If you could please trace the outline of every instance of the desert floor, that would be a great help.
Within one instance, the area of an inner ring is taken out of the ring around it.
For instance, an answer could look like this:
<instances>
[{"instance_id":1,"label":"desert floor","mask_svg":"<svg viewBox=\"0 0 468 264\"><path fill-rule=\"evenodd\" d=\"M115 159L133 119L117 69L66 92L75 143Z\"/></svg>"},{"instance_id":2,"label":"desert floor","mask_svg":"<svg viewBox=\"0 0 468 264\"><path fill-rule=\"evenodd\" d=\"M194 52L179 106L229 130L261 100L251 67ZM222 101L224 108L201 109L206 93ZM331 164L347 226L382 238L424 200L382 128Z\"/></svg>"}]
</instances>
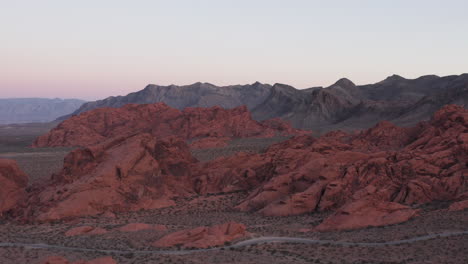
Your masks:
<instances>
[{"instance_id":1,"label":"desert floor","mask_svg":"<svg viewBox=\"0 0 468 264\"><path fill-rule=\"evenodd\" d=\"M447 232L468 231L468 211L448 212L449 203L439 202L418 206L421 215L403 224L341 232L312 232L312 228L320 223L329 214L318 213L287 217L264 217L260 215L238 212L233 207L247 195L238 191L237 193L225 193L203 197L196 196L178 200L176 206L162 209L119 214L114 217L91 217L65 222L56 222L44 224L22 224L9 220L0 221L0 263L39 263L49 255L60 255L72 260L86 260L104 256L111 256L120 263L318 263L468 263L468 234L464 234L393 245L338 245L333 243L317 244L275 243L266 243L233 248L229 246L205 251L188 251L175 248L170 252L162 252L152 246L152 242L170 232L205 225L217 224L232 220L246 225L252 237L291 237L348 242L374 242L379 243L409 239L430 234L442 234ZM45 132L51 126L31 125L24 125L19 127L0 126L0 158L10 158L16 160L20 166L30 177L30 184L41 183L61 168L63 157L72 149L59 148L32 149L28 147L36 136ZM239 151L261 151L268 145L284 139L279 138L267 140L235 140L226 148L194 151L194 155L202 161ZM101 235L87 235L67 237L63 234L71 228L86 225L105 228L109 232ZM167 226L167 231L146 230L135 232L122 232L117 229L128 223L138 223L159 224ZM32 248L23 244L44 244L44 246L62 246L68 248Z\"/></svg>"}]
</instances>

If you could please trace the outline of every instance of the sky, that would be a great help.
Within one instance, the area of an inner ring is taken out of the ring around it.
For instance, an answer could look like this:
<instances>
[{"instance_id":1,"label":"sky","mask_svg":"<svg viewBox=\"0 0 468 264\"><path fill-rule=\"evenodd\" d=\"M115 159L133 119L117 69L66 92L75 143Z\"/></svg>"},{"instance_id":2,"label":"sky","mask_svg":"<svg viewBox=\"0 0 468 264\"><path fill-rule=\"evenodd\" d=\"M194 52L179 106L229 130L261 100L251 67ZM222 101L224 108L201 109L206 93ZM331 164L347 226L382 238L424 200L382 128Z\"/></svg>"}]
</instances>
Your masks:
<instances>
[{"instance_id":1,"label":"sky","mask_svg":"<svg viewBox=\"0 0 468 264\"><path fill-rule=\"evenodd\" d=\"M78 1L56 0L0 0L0 98L25 97L77 98L93 100L115 95L122 95L142 89L149 83L164 85L185 85L200 81L219 85L246 84L258 81L265 83L286 83L300 89L316 86L329 86L342 77L347 77L357 84L375 83L394 73L410 79L431 73L442 76L468 72L468 0L329 0L325 1L303 0L133 0L82 0Z\"/></svg>"}]
</instances>

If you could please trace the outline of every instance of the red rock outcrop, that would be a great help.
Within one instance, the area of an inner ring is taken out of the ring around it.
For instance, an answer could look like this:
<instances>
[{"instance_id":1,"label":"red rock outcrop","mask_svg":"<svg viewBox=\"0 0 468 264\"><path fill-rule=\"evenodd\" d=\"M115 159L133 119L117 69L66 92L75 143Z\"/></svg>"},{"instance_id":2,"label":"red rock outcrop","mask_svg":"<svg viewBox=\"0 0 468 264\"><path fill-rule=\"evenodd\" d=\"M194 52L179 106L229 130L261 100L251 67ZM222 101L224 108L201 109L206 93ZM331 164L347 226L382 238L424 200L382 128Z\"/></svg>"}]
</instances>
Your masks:
<instances>
[{"instance_id":1,"label":"red rock outcrop","mask_svg":"<svg viewBox=\"0 0 468 264\"><path fill-rule=\"evenodd\" d=\"M180 246L186 248L206 248L225 245L224 244L244 237L248 234L245 225L233 222L229 222L224 224L207 227L203 226L188 230L184 230L172 233L167 235L152 244L157 247L169 247Z\"/></svg>"},{"instance_id":2,"label":"red rock outcrop","mask_svg":"<svg viewBox=\"0 0 468 264\"><path fill-rule=\"evenodd\" d=\"M6 159L0 159L0 216L17 206L17 204L24 200L26 196L25 188L27 187L28 179L27 175L22 172L15 161Z\"/></svg>"},{"instance_id":3,"label":"red rock outcrop","mask_svg":"<svg viewBox=\"0 0 468 264\"><path fill-rule=\"evenodd\" d=\"M437 200L462 200L461 195L468 192L468 111L461 107L449 105L437 112L431 121L422 123L412 128L399 128L385 122L358 134L350 134L338 131L328 133L322 137L300 136L272 146L261 154L238 153L230 157L225 157L200 164L192 157L184 140L172 137L162 139L149 133L139 133L130 136L114 137L106 142L72 152L65 160L64 169L42 188L37 188L30 196L25 214L30 219L43 221L113 212L155 208L172 205L172 197L236 191L249 191L248 197L236 207L240 210L278 216L303 214L312 212L334 210L338 212L322 224L322 230L351 228L398 223L413 217L417 212L405 205L421 204ZM187 136L225 136L237 124L233 120L229 129L215 128L211 134L202 129ZM188 109L187 113L209 123L213 118L207 118L203 109ZM146 106L160 108L178 114L164 105L157 104ZM223 117L227 120L242 119L243 114L231 118ZM226 113L225 110L214 108L213 112ZM182 232L176 236L187 237ZM209 232L203 228L202 234Z\"/></svg>"},{"instance_id":4,"label":"red rock outcrop","mask_svg":"<svg viewBox=\"0 0 468 264\"><path fill-rule=\"evenodd\" d=\"M449 105L438 111L430 122L424 122L413 128L398 128L386 122L355 135L338 132L331 132L317 139L307 136L297 137L270 147L264 154L238 155L205 163L202 171L209 173L199 173L196 191L202 193L241 189L248 190L253 188L248 197L237 207L244 211L256 211L266 215L282 216L337 209L343 206L340 210L345 216L349 207L364 200L370 201L347 217L336 217L326 223L327 229L332 229L334 222L337 229L362 227L353 223L363 211L375 214L372 221L379 225L391 224L414 216L415 211L402 207L395 211L395 203L403 205L420 204L438 200L454 200L461 194L468 191L468 111L461 107Z\"/></svg>"},{"instance_id":5,"label":"red rock outcrop","mask_svg":"<svg viewBox=\"0 0 468 264\"><path fill-rule=\"evenodd\" d=\"M377 200L372 200L365 199L352 202L342 207L331 216L326 219L314 229L317 231L340 230L352 229L376 226L388 225L401 223L407 221L417 215L417 211L407 206L392 202L388 202Z\"/></svg>"},{"instance_id":6,"label":"red rock outcrop","mask_svg":"<svg viewBox=\"0 0 468 264\"><path fill-rule=\"evenodd\" d=\"M107 230L102 228L89 226L79 226L81 227L76 227L71 229L66 232L65 231L65 236L68 237L72 236L85 235L99 235L104 234L108 232Z\"/></svg>"},{"instance_id":7,"label":"red rock outcrop","mask_svg":"<svg viewBox=\"0 0 468 264\"><path fill-rule=\"evenodd\" d=\"M191 193L192 189L190 182L191 164L196 161L191 155L185 142L176 137L169 137L162 140L157 140L149 134L145 133L128 137L115 138L94 146L73 151L64 159L64 167L61 172L53 176L51 180L31 193L24 215L28 219L43 221L62 219L113 212L160 208L170 206L175 203L170 199L176 195Z\"/></svg>"},{"instance_id":8,"label":"red rock outcrop","mask_svg":"<svg viewBox=\"0 0 468 264\"><path fill-rule=\"evenodd\" d=\"M87 261L82 260L71 262L66 259L66 258L59 256L49 256L40 263L45 264L117 264L117 262L111 257L102 257Z\"/></svg>"},{"instance_id":9,"label":"red rock outcrop","mask_svg":"<svg viewBox=\"0 0 468 264\"><path fill-rule=\"evenodd\" d=\"M46 134L37 138L33 145L35 147L76 146L89 146L117 136L122 136L145 132L160 138L168 136L178 136L184 139L214 138L272 137L276 135L293 135L302 134L307 132L294 129L285 122L278 119L261 122L256 121L252 119L250 113L245 106L229 109L224 109L219 107L203 108L187 108L182 111L172 108L162 103L141 105L129 104L119 108L103 108L92 110L70 118L64 121Z\"/></svg>"}]
</instances>

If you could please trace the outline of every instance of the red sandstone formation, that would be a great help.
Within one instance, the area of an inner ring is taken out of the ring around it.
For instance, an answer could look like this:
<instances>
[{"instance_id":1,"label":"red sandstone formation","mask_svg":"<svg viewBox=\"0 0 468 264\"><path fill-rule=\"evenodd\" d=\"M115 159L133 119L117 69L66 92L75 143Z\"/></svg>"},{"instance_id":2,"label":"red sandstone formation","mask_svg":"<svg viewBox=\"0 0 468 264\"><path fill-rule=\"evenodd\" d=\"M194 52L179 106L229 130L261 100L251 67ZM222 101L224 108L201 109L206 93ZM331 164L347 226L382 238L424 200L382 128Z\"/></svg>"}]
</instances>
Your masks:
<instances>
[{"instance_id":1,"label":"red sandstone formation","mask_svg":"<svg viewBox=\"0 0 468 264\"><path fill-rule=\"evenodd\" d=\"M81 227L76 227L69 230L65 233L65 235L66 237L82 235L98 235L107 233L107 230L102 228L89 226L79 226Z\"/></svg>"},{"instance_id":2,"label":"red sandstone formation","mask_svg":"<svg viewBox=\"0 0 468 264\"><path fill-rule=\"evenodd\" d=\"M468 192L468 111L461 107L450 105L437 112L431 121L422 123L412 128L399 128L385 122L358 134L349 134L339 131L331 132L317 139L310 136L300 136L272 146L263 154L242 153L200 164L192 157L184 140L173 137L162 139L147 133L141 133L130 136L115 137L103 143L74 151L66 157L63 170L42 188L37 188L31 193L25 213L27 219L44 221L104 213L164 207L173 204L172 197L236 191L249 191L247 198L236 207L241 210L279 216L303 214L318 211L333 210L337 212L319 228L323 230L357 228L370 225L383 225L401 222L413 217L417 212L404 205L421 204L437 200L460 200L463 194ZM193 110L200 117L204 112L200 109ZM148 106L168 109L163 105L157 104Z\"/></svg>"},{"instance_id":3,"label":"red sandstone formation","mask_svg":"<svg viewBox=\"0 0 468 264\"><path fill-rule=\"evenodd\" d=\"M351 135L341 132L332 132L318 139L306 136L294 138L288 141L272 146L265 154L239 155L207 163L203 169L208 172L198 178L197 191L203 193L229 190L253 188L249 196L237 207L244 211L257 211L265 215L293 215L317 211L334 210L343 206L339 211L343 215L348 214L349 207L363 200L369 201L352 211L349 217L335 215L323 225L329 229L358 228L363 226L354 222L364 211L374 215L364 225L370 224L381 225L396 223L414 216L415 212L404 207L400 208L393 203L406 205L427 203L436 200L452 200L468 190L467 176L468 172L468 111L461 107L450 105L437 112L432 120L409 129L400 129L386 122L356 135Z\"/></svg>"},{"instance_id":4,"label":"red sandstone formation","mask_svg":"<svg viewBox=\"0 0 468 264\"><path fill-rule=\"evenodd\" d=\"M275 120L265 121L261 123L252 119L250 113L245 106L227 110L219 107L203 108L187 108L182 111L172 108L162 103L142 105L129 104L119 108L103 108L92 110L70 118L61 123L48 133L38 138L32 146L37 147L74 146L89 146L117 136L122 136L145 132L160 138L172 135L187 139L193 139L209 137L214 138L272 137L276 135L294 135L306 132L294 129L282 120Z\"/></svg>"},{"instance_id":5,"label":"red sandstone formation","mask_svg":"<svg viewBox=\"0 0 468 264\"><path fill-rule=\"evenodd\" d=\"M167 227L163 225L154 225L142 223L131 223L129 224L128 224L119 228L118 230L122 232L135 232L143 230L149 230L162 231L166 231L167 229Z\"/></svg>"},{"instance_id":6,"label":"red sandstone formation","mask_svg":"<svg viewBox=\"0 0 468 264\"><path fill-rule=\"evenodd\" d=\"M180 246L186 248L206 248L225 245L224 244L244 237L247 235L246 228L243 224L233 222L229 222L224 224L207 227L199 227L188 230L184 230L169 234L153 243L153 246L158 247L169 247Z\"/></svg>"},{"instance_id":7,"label":"red sandstone formation","mask_svg":"<svg viewBox=\"0 0 468 264\"><path fill-rule=\"evenodd\" d=\"M79 260L80 261L71 262L66 259L66 258L59 256L50 256L41 262L43 264L117 264L117 262L111 257L103 257L87 261Z\"/></svg>"},{"instance_id":8,"label":"red sandstone formation","mask_svg":"<svg viewBox=\"0 0 468 264\"><path fill-rule=\"evenodd\" d=\"M26 198L26 194L25 189L27 187L28 179L27 175L22 172L15 161L6 159L0 159L0 216L17 206L20 202Z\"/></svg>"},{"instance_id":9,"label":"red sandstone formation","mask_svg":"<svg viewBox=\"0 0 468 264\"><path fill-rule=\"evenodd\" d=\"M157 141L153 136L144 133L126 138L115 138L94 146L73 151L64 159L64 167L61 172L55 175L44 187L38 188L31 194L25 213L26 219L35 219L41 221L46 221L90 215L96 215L107 212L131 211L143 209L151 209L169 206L174 204L171 198L176 194L183 195L191 192L190 175L190 164L196 161L191 155L186 144L178 138L170 137Z\"/></svg>"},{"instance_id":10,"label":"red sandstone formation","mask_svg":"<svg viewBox=\"0 0 468 264\"><path fill-rule=\"evenodd\" d=\"M364 199L352 202L342 207L331 216L324 220L320 225L314 229L318 231L339 230L362 228L372 226L378 226L396 224L406 221L417 215L417 210L412 209L407 206L402 205L398 203Z\"/></svg>"}]
</instances>

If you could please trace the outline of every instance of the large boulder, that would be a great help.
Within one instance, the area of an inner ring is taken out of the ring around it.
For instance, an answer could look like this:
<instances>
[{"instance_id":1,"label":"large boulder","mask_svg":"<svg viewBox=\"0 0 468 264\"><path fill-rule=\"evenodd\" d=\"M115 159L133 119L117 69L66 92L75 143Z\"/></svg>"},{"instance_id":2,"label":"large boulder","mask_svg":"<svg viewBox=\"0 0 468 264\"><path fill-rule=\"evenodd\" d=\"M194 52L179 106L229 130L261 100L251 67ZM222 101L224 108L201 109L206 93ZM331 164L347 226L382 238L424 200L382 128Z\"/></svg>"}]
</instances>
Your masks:
<instances>
[{"instance_id":1,"label":"large boulder","mask_svg":"<svg viewBox=\"0 0 468 264\"><path fill-rule=\"evenodd\" d=\"M227 243L244 237L248 234L245 225L234 222L230 222L222 224L208 227L204 226L188 230L184 230L168 234L160 239L153 243L153 246L162 248L178 246L186 248L207 248L217 246L221 246Z\"/></svg>"},{"instance_id":2,"label":"large boulder","mask_svg":"<svg viewBox=\"0 0 468 264\"><path fill-rule=\"evenodd\" d=\"M22 172L15 161L6 159L0 159L0 217L4 214L17 206L26 199L26 193L25 189L28 183L28 178L26 174Z\"/></svg>"}]
</instances>

